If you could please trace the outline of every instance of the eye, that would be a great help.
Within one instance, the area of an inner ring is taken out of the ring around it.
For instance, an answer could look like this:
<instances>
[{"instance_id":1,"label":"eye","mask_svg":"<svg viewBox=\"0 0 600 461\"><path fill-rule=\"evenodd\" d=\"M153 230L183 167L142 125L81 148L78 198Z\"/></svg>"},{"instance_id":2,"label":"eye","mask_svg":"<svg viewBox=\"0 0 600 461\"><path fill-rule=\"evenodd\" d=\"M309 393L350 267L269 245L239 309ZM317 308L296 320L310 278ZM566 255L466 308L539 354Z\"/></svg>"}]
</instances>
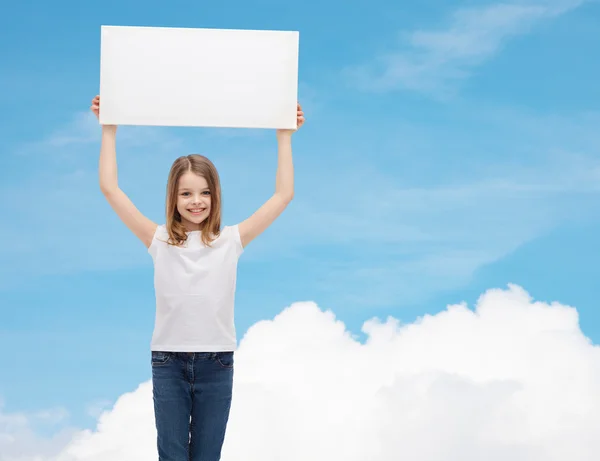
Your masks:
<instances>
[{"instance_id":1,"label":"eye","mask_svg":"<svg viewBox=\"0 0 600 461\"><path fill-rule=\"evenodd\" d=\"M204 191L203 194L206 195L210 195L210 191Z\"/></svg>"},{"instance_id":2,"label":"eye","mask_svg":"<svg viewBox=\"0 0 600 461\"><path fill-rule=\"evenodd\" d=\"M181 195L185 196L189 194L189 192L183 192Z\"/></svg>"}]
</instances>

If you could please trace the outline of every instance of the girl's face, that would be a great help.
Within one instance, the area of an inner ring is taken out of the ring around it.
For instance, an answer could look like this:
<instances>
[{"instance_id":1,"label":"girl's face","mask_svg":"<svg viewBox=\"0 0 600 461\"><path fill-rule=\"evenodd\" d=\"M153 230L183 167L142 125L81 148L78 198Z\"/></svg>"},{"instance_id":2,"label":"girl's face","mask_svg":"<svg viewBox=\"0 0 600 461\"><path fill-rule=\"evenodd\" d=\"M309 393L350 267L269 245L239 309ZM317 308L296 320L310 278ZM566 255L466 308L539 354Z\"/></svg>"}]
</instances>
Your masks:
<instances>
[{"instance_id":1,"label":"girl's face","mask_svg":"<svg viewBox=\"0 0 600 461\"><path fill-rule=\"evenodd\" d=\"M211 196L208 184L205 178L189 171L182 175L179 181L177 195L177 209L182 218L182 222L189 231L199 230L200 224L210 215L211 205Z\"/></svg>"}]
</instances>

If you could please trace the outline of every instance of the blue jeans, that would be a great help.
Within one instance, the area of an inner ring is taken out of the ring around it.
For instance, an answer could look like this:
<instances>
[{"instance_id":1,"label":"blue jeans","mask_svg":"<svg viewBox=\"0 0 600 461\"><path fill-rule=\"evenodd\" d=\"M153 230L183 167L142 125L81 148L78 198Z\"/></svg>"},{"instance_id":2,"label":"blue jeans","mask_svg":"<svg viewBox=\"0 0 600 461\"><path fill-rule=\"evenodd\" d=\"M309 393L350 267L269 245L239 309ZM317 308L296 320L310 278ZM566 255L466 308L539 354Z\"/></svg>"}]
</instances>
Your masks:
<instances>
[{"instance_id":1,"label":"blue jeans","mask_svg":"<svg viewBox=\"0 0 600 461\"><path fill-rule=\"evenodd\" d=\"M152 351L152 374L153 394L159 461L219 461L229 416L232 397L233 375L233 352L188 353Z\"/></svg>"}]
</instances>

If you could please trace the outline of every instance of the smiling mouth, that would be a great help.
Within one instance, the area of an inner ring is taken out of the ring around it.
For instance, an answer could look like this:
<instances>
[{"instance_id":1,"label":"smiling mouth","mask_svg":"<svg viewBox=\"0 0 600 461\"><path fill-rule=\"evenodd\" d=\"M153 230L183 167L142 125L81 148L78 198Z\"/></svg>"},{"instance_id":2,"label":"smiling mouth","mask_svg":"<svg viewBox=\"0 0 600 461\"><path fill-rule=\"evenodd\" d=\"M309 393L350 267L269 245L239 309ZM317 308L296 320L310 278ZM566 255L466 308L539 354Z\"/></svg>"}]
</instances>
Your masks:
<instances>
[{"instance_id":1,"label":"smiling mouth","mask_svg":"<svg viewBox=\"0 0 600 461\"><path fill-rule=\"evenodd\" d=\"M195 209L188 209L189 212L196 215L199 214L203 213L206 209L207 208L199 208Z\"/></svg>"}]
</instances>

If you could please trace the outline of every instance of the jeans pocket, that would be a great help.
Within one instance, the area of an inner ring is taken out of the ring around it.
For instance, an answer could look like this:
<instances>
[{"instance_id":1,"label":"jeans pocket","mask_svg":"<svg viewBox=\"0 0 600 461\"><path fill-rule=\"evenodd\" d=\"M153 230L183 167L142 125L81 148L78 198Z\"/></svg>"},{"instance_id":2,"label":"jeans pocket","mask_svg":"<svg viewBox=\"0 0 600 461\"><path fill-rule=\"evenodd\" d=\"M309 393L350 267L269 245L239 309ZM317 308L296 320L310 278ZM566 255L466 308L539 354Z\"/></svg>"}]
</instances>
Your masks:
<instances>
[{"instance_id":1,"label":"jeans pocket","mask_svg":"<svg viewBox=\"0 0 600 461\"><path fill-rule=\"evenodd\" d=\"M224 368L231 369L233 368L234 364L234 353L232 352L219 352L216 356L217 361L220 366Z\"/></svg>"},{"instance_id":2,"label":"jeans pocket","mask_svg":"<svg viewBox=\"0 0 600 461\"><path fill-rule=\"evenodd\" d=\"M171 358L171 354L167 352L157 351L152 351L151 358L151 362L152 366L159 366L167 364L170 360Z\"/></svg>"}]
</instances>

